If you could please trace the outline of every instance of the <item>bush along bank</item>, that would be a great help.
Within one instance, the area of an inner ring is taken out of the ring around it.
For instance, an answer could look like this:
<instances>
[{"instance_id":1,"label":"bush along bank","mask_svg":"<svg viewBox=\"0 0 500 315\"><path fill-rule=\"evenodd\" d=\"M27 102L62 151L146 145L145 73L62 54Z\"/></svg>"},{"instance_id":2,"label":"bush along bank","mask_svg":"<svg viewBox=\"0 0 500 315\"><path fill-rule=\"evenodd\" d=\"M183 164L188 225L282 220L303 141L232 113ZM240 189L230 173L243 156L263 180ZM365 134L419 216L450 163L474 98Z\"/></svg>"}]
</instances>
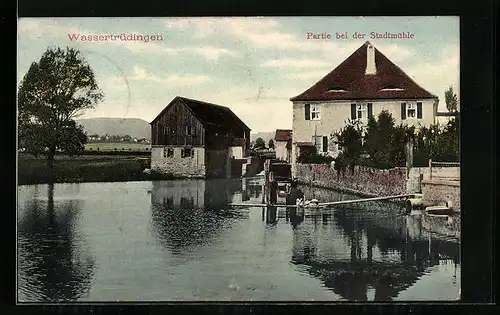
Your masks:
<instances>
[{"instance_id":1,"label":"bush along bank","mask_svg":"<svg viewBox=\"0 0 500 315\"><path fill-rule=\"evenodd\" d=\"M152 172L145 172L144 170L149 168L149 159L139 158L122 158L90 159L76 157L71 159L54 160L54 167L52 172L49 170L46 159L19 159L18 164L18 184L22 185L52 183L101 182L140 181L147 180L158 180L173 179L171 175Z\"/></svg>"}]
</instances>

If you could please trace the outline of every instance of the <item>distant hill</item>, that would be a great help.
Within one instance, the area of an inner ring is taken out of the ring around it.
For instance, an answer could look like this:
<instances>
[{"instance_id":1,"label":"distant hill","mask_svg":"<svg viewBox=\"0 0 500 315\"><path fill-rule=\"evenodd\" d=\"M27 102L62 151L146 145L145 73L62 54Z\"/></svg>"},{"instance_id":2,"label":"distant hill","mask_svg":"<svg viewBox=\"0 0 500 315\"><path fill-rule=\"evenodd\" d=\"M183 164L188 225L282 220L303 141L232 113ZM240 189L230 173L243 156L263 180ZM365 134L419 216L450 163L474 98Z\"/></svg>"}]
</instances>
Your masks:
<instances>
[{"instance_id":1,"label":"distant hill","mask_svg":"<svg viewBox=\"0 0 500 315\"><path fill-rule=\"evenodd\" d=\"M266 146L266 148L268 144L270 139L273 139L274 142L275 132L276 131L272 131L270 132L265 132L251 133L251 137L250 140L253 141L260 137L261 138L265 141Z\"/></svg>"},{"instance_id":2,"label":"distant hill","mask_svg":"<svg viewBox=\"0 0 500 315\"><path fill-rule=\"evenodd\" d=\"M100 135L122 135L120 136L128 135L132 137L151 139L151 128L148 121L136 118L111 118L103 117L101 118L95 118L81 119L77 120L77 123L82 125L87 135L97 134Z\"/></svg>"}]
</instances>

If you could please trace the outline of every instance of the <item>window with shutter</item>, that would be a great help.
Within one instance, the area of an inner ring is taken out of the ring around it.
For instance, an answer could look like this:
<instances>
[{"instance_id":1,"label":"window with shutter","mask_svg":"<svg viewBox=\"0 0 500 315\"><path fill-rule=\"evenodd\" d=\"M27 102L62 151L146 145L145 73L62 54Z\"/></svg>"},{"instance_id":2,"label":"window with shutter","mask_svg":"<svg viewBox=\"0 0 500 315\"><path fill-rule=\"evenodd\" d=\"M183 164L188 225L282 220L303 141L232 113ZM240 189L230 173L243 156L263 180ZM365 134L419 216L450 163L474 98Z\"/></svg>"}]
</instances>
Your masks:
<instances>
[{"instance_id":1,"label":"window with shutter","mask_svg":"<svg viewBox=\"0 0 500 315\"><path fill-rule=\"evenodd\" d=\"M305 104L305 120L310 120L310 104Z\"/></svg>"},{"instance_id":2,"label":"window with shutter","mask_svg":"<svg viewBox=\"0 0 500 315\"><path fill-rule=\"evenodd\" d=\"M356 105L357 104L353 103L351 105L351 120L355 120L356 118Z\"/></svg>"},{"instance_id":3,"label":"window with shutter","mask_svg":"<svg viewBox=\"0 0 500 315\"><path fill-rule=\"evenodd\" d=\"M373 108L372 103L368 103L367 106L368 118L372 118L373 116Z\"/></svg>"},{"instance_id":4,"label":"window with shutter","mask_svg":"<svg viewBox=\"0 0 500 315\"><path fill-rule=\"evenodd\" d=\"M417 119L422 119L422 104L421 102L417 102Z\"/></svg>"},{"instance_id":5,"label":"window with shutter","mask_svg":"<svg viewBox=\"0 0 500 315\"><path fill-rule=\"evenodd\" d=\"M320 105L311 105L310 109L311 119L312 120L319 120L321 119L320 110Z\"/></svg>"},{"instance_id":6,"label":"window with shutter","mask_svg":"<svg viewBox=\"0 0 500 315\"><path fill-rule=\"evenodd\" d=\"M414 103L408 103L407 106L407 115L406 113L407 118L415 118L416 116L416 104Z\"/></svg>"},{"instance_id":7,"label":"window with shutter","mask_svg":"<svg viewBox=\"0 0 500 315\"><path fill-rule=\"evenodd\" d=\"M327 136L323 136L323 152L328 152L328 138Z\"/></svg>"},{"instance_id":8,"label":"window with shutter","mask_svg":"<svg viewBox=\"0 0 500 315\"><path fill-rule=\"evenodd\" d=\"M401 103L401 118L402 120L406 120L406 103L402 102L404 103Z\"/></svg>"}]
</instances>

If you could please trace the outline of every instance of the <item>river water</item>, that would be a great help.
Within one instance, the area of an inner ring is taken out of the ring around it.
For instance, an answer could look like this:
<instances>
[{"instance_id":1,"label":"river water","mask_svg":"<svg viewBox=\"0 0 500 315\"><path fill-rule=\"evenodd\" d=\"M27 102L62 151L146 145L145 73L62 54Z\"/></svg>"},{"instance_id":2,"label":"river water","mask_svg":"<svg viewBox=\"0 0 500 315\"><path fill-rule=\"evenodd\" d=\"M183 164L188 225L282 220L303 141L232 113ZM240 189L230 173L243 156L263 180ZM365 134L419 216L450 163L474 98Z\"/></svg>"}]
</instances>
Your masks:
<instances>
[{"instance_id":1,"label":"river water","mask_svg":"<svg viewBox=\"0 0 500 315\"><path fill-rule=\"evenodd\" d=\"M401 207L393 203L367 203L317 212L309 210L264 209L257 207L229 208L229 202L261 202L260 187L247 180L177 180L171 181L107 183L85 183L18 186L18 267L18 301L28 301L288 301L305 300L328 301L348 300L352 301L455 300L459 298L460 278L459 239L426 231L420 214L402 215ZM302 187L307 197L327 201L351 199L356 197L326 190Z\"/></svg>"}]
</instances>

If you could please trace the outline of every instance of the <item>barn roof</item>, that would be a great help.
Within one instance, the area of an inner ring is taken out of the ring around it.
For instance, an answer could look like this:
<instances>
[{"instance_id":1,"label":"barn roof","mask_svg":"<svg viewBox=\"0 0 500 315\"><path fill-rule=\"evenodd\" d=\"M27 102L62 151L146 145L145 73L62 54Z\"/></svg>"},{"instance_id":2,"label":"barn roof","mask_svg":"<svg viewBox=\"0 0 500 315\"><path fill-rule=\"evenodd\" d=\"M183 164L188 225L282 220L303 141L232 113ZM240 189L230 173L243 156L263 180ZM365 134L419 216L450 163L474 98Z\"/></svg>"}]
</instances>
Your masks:
<instances>
[{"instance_id":1,"label":"barn roof","mask_svg":"<svg viewBox=\"0 0 500 315\"><path fill-rule=\"evenodd\" d=\"M275 135L275 141L287 141L291 139L292 139L292 130L286 129L277 129Z\"/></svg>"},{"instance_id":2,"label":"barn roof","mask_svg":"<svg viewBox=\"0 0 500 315\"><path fill-rule=\"evenodd\" d=\"M250 128L237 116L227 107L211 103L201 101L179 96L177 96L157 116L150 124L154 123L167 109L172 104L177 100L184 104L191 110L193 114L205 127L210 126L220 126L230 128L236 125L244 128L250 130Z\"/></svg>"},{"instance_id":3,"label":"barn roof","mask_svg":"<svg viewBox=\"0 0 500 315\"><path fill-rule=\"evenodd\" d=\"M376 74L365 74L367 63L367 47L373 45L367 41L352 54L333 70L311 87L299 95L291 98L290 101L341 100L370 99L393 99L438 98L421 87L402 70L378 50L374 48L374 54Z\"/></svg>"}]
</instances>

